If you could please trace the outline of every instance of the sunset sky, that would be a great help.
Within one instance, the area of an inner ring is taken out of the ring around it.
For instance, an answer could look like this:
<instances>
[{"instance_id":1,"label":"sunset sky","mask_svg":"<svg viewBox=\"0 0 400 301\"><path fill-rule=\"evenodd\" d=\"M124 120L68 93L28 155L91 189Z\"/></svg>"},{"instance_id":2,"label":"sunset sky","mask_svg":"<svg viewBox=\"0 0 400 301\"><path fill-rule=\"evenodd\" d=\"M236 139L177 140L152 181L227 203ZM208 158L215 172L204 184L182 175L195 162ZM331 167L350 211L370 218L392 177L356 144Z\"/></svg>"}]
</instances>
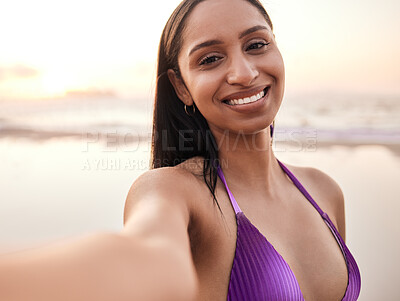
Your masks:
<instances>
[{"instance_id":1,"label":"sunset sky","mask_svg":"<svg viewBox=\"0 0 400 301\"><path fill-rule=\"evenodd\" d=\"M46 0L15 0L3 2L0 11L0 100L15 99L35 99L61 97L69 91L82 91L95 94L115 95L125 98L149 98L154 87L155 63L159 38L164 25L179 0L155 0L151 1L123 0L105 1L83 0L54 1ZM341 0L331 1L309 0L263 0L274 24L277 41L284 58L286 67L286 92L291 93L362 93L384 95L400 95L400 0Z\"/></svg>"}]
</instances>

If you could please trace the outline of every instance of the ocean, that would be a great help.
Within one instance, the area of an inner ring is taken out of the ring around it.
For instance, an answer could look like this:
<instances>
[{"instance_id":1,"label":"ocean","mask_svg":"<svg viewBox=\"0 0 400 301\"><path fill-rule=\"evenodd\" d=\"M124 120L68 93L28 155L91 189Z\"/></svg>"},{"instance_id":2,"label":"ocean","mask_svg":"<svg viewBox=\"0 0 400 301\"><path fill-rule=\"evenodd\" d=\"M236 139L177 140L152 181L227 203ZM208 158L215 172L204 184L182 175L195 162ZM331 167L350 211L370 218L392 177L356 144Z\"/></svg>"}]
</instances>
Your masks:
<instances>
[{"instance_id":1,"label":"ocean","mask_svg":"<svg viewBox=\"0 0 400 301\"><path fill-rule=\"evenodd\" d=\"M86 134L94 134L102 136L113 133L120 136L133 136L139 138L148 138L151 134L152 110L152 102L147 100L108 99L65 99L34 101L0 101L0 137L18 137L36 140L49 139L55 137L80 137ZM309 133L313 133L319 142L324 143L378 144L395 145L400 144L400 97L389 97L350 95L335 96L301 95L286 97L276 119L276 141L287 139L287 134L297 135L299 139L305 139Z\"/></svg>"}]
</instances>

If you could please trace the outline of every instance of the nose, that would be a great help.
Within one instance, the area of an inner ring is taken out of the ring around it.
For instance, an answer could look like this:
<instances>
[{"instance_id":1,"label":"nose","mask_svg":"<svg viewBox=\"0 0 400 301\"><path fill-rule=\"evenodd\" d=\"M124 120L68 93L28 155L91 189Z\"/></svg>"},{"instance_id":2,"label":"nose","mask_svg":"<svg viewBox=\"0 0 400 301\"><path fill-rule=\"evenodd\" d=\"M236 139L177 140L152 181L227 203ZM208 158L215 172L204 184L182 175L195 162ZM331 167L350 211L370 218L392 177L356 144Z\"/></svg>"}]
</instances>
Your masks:
<instances>
[{"instance_id":1,"label":"nose","mask_svg":"<svg viewBox=\"0 0 400 301\"><path fill-rule=\"evenodd\" d=\"M238 54L231 58L229 68L227 75L227 83L231 85L235 85L250 86L259 75L258 71L244 54Z\"/></svg>"}]
</instances>

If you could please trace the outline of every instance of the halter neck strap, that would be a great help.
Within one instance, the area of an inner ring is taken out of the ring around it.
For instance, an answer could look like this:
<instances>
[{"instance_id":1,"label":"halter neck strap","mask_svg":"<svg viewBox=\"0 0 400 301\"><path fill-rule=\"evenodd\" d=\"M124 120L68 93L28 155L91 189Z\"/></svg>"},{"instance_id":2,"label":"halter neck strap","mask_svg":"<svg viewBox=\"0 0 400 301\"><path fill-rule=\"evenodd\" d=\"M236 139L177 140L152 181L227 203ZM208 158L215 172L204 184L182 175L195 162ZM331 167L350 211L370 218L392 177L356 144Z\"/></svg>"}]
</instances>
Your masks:
<instances>
[{"instance_id":1,"label":"halter neck strap","mask_svg":"<svg viewBox=\"0 0 400 301\"><path fill-rule=\"evenodd\" d=\"M278 162L283 171L287 174L290 179L300 191L314 207L319 213L322 217L326 217L326 214L318 205L308 192L300 182L288 168L281 162L277 159ZM225 177L219 164L218 163L217 170L218 176L219 176L225 187L232 205L236 214L242 211L235 198L234 197L227 184Z\"/></svg>"}]
</instances>

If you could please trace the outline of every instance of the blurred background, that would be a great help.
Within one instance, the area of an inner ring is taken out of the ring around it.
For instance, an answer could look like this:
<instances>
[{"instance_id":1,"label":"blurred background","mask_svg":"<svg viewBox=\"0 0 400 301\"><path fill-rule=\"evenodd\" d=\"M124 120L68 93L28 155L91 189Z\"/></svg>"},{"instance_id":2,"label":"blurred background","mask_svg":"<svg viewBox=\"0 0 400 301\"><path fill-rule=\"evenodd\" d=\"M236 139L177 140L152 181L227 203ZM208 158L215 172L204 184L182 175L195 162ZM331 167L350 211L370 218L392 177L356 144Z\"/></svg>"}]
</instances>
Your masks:
<instances>
[{"instance_id":1,"label":"blurred background","mask_svg":"<svg viewBox=\"0 0 400 301\"><path fill-rule=\"evenodd\" d=\"M161 32L169 16L180 0L128 1L84 1L14 0L1 2L0 18L0 250L9 250L33 246L72 236L95 231L117 231L122 228L123 208L127 192L135 178L148 169L157 48ZM274 24L274 32L286 65L286 90L283 104L277 118L274 147L277 157L290 164L316 167L326 172L338 182L344 192L346 203L347 244L358 262L362 275L362 290L360 300L400 300L400 290L397 284L400 278L400 223L398 217L400 206L400 2L396 0L319 1L315 0L270 0L264 2Z\"/></svg>"}]
</instances>

